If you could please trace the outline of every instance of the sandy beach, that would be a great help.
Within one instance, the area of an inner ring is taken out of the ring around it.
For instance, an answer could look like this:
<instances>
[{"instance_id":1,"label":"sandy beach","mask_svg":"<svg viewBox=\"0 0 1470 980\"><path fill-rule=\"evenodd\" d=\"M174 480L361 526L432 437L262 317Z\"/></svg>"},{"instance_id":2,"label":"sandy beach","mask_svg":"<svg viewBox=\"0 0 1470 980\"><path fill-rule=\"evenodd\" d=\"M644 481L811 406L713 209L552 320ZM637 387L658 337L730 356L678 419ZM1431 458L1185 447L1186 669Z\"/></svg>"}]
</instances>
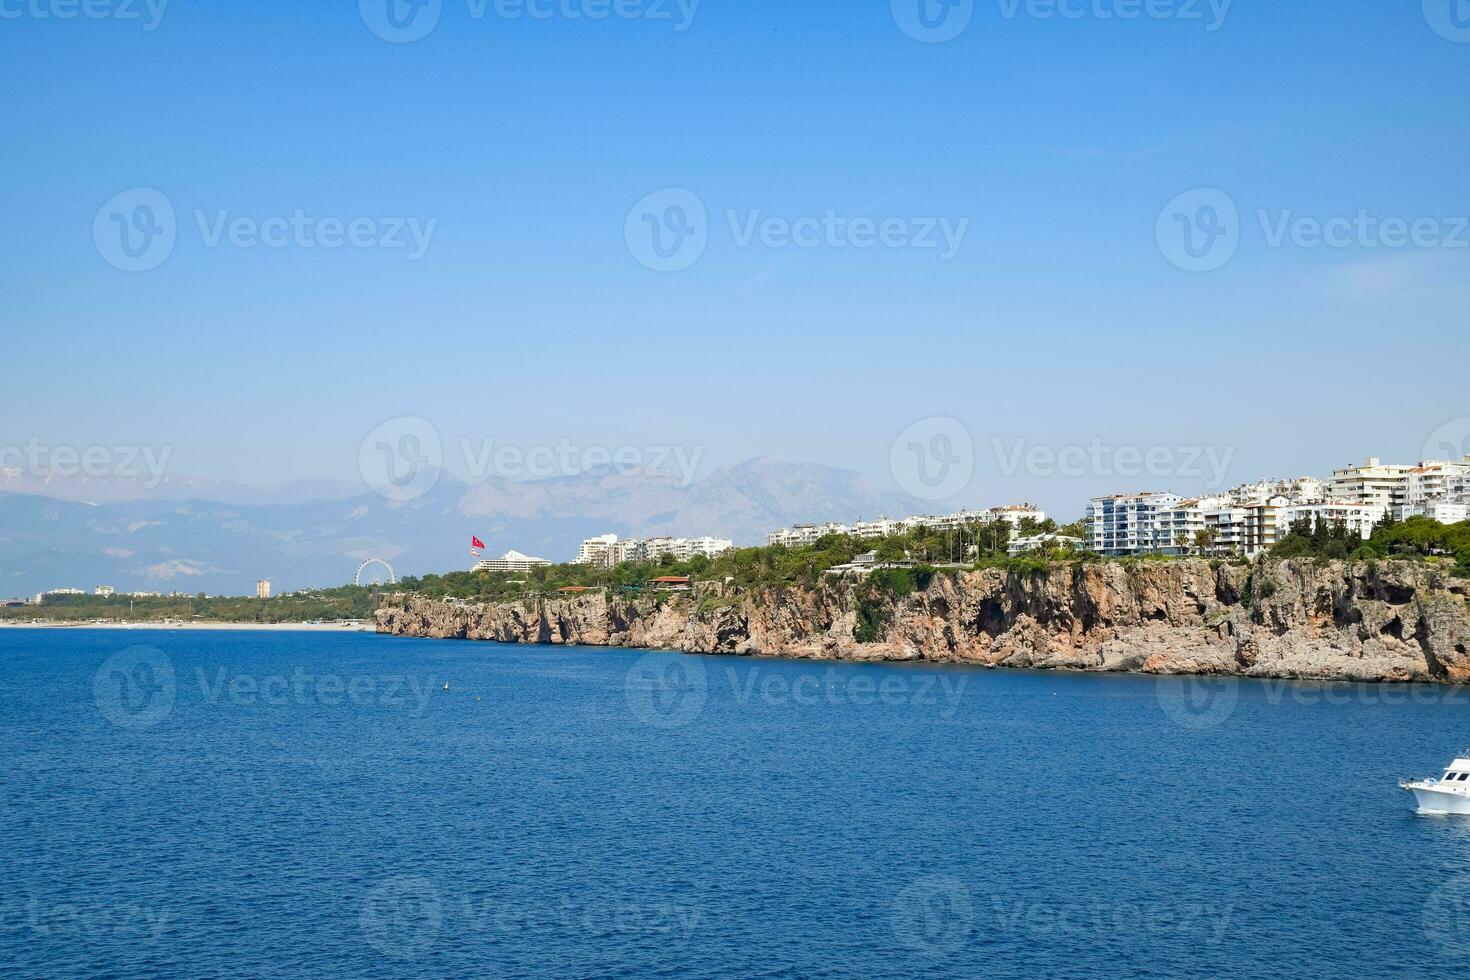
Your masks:
<instances>
[{"instance_id":1,"label":"sandy beach","mask_svg":"<svg viewBox=\"0 0 1470 980\"><path fill-rule=\"evenodd\" d=\"M371 621L350 621L331 623L263 623L187 622L176 621L158 622L68 622L52 621L30 622L0 621L0 628L49 629L138 630L235 631L358 632L374 632L376 627Z\"/></svg>"}]
</instances>

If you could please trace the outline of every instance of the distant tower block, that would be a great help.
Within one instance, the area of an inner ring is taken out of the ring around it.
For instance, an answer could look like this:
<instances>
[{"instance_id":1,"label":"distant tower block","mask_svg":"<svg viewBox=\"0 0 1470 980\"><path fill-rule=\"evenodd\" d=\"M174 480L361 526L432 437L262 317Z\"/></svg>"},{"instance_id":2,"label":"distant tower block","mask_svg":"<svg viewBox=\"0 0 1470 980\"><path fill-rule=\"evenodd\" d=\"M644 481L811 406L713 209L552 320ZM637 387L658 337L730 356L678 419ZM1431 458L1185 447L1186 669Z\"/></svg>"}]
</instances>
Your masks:
<instances>
[{"instance_id":1,"label":"distant tower block","mask_svg":"<svg viewBox=\"0 0 1470 980\"><path fill-rule=\"evenodd\" d=\"M271 596L271 582L267 579L262 579L257 582L256 587L256 597L259 599L269 599Z\"/></svg>"}]
</instances>

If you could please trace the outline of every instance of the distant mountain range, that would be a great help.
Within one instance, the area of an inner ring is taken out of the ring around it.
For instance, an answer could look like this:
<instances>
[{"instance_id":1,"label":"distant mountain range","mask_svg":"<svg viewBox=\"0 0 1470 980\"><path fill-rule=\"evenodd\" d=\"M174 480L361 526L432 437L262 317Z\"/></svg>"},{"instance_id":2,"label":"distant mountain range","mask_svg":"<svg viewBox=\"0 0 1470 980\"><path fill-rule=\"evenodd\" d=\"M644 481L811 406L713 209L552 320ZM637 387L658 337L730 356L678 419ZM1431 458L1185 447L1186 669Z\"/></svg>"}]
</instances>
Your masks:
<instances>
[{"instance_id":1,"label":"distant mountain range","mask_svg":"<svg viewBox=\"0 0 1470 980\"><path fill-rule=\"evenodd\" d=\"M0 471L0 596L22 596L53 588L111 585L118 589L246 594L259 578L270 578L277 591L344 584L367 557L384 558L401 576L467 568L470 534L484 538L489 556L513 549L559 561L571 559L583 538L606 532L622 536L711 535L733 538L740 545L762 544L766 531L804 521L843 520L923 511L923 503L905 495L878 490L854 472L760 457L722 470L684 487L675 478L595 472L530 483L493 479L469 486L444 473L427 495L399 504L345 484L324 481L264 489L208 481L168 480L152 491L131 480L36 478Z\"/></svg>"}]
</instances>

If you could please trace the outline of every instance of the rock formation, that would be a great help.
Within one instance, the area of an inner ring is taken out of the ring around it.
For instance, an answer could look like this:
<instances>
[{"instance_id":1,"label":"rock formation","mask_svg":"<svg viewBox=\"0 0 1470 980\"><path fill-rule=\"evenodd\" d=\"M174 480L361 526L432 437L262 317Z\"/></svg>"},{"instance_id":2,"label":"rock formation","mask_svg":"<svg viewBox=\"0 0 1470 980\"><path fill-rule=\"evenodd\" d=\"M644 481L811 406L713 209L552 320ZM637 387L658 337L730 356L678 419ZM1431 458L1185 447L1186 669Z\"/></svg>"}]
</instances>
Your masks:
<instances>
[{"instance_id":1,"label":"rock formation","mask_svg":"<svg viewBox=\"0 0 1470 980\"><path fill-rule=\"evenodd\" d=\"M948 662L1024 668L1379 681L1470 682L1470 580L1454 577L1446 566L1404 561L1357 563L1302 560L1245 565L1197 560L1055 564L1032 571L985 570L937 573L923 590L896 597L861 579L832 580L814 588L793 587L750 589L709 584L692 593L626 597L590 592L575 597L478 604L395 595L378 612L379 632L411 636L480 639L511 643L600 645L827 660Z\"/></svg>"}]
</instances>

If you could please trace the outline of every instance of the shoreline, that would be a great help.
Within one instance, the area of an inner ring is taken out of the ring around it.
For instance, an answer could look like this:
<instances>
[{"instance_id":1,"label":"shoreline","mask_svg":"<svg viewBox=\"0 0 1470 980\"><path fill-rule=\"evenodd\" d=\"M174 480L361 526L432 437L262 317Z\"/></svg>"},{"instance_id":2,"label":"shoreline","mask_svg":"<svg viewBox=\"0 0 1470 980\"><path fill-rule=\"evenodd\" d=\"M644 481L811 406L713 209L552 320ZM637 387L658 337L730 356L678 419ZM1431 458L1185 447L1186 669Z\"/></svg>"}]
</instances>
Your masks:
<instances>
[{"instance_id":1,"label":"shoreline","mask_svg":"<svg viewBox=\"0 0 1470 980\"><path fill-rule=\"evenodd\" d=\"M373 621L352 621L336 623L181 622L145 621L110 622L62 622L58 621L36 622L2 621L0 629L72 629L95 630L160 630L187 631L338 632L377 632Z\"/></svg>"}]
</instances>

